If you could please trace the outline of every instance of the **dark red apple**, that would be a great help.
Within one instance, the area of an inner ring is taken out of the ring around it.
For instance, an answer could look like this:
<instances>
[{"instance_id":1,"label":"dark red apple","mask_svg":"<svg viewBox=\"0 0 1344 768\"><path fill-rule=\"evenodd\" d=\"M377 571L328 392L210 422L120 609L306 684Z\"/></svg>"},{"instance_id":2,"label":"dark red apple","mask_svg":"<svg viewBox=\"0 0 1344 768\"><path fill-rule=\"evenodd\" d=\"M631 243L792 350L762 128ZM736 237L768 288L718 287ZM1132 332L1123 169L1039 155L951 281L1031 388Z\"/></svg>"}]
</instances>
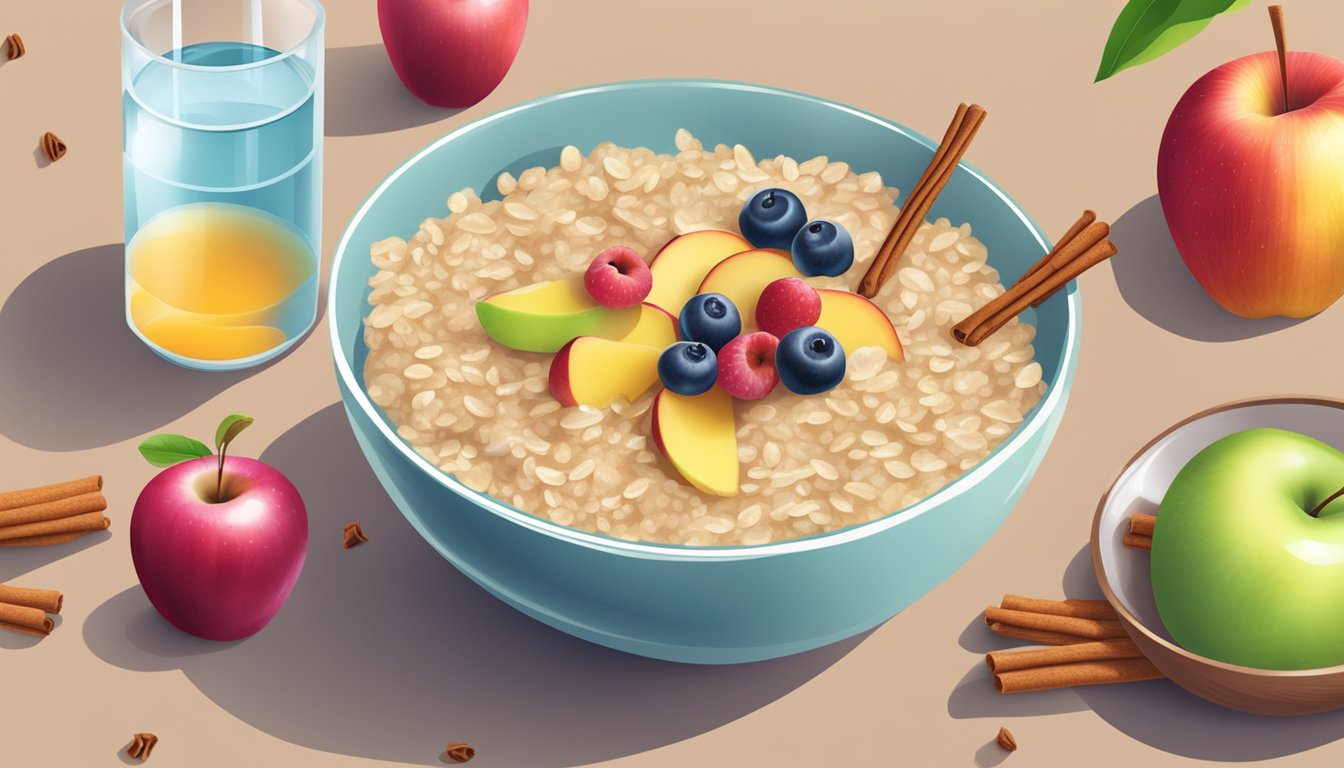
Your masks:
<instances>
[{"instance_id":1,"label":"dark red apple","mask_svg":"<svg viewBox=\"0 0 1344 768\"><path fill-rule=\"evenodd\" d=\"M403 85L417 98L429 105L446 108L465 108L478 103L495 89L509 70L522 41L529 9L528 0L378 0L378 12L381 34L392 64Z\"/></svg>"},{"instance_id":2,"label":"dark red apple","mask_svg":"<svg viewBox=\"0 0 1344 768\"><path fill-rule=\"evenodd\" d=\"M228 443L252 419L234 416L222 423L216 439L218 457L200 442L176 435L155 436L139 446L142 454L152 463L166 467L145 486L135 504L130 525L131 556L140 582L151 604L169 623L188 634L214 641L238 640L258 632L277 614L299 577L306 556L308 525L306 508L297 489L281 472L258 460L224 455Z\"/></svg>"}]
</instances>

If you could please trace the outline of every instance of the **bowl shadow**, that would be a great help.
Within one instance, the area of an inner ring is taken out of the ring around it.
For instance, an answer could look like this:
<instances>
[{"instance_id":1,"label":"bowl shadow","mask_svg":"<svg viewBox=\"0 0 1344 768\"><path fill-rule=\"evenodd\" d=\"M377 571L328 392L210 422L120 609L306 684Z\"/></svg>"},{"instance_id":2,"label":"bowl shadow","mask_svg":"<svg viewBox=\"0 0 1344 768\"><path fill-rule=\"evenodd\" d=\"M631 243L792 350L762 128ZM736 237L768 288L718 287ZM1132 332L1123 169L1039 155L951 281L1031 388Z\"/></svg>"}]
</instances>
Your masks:
<instances>
[{"instance_id":1,"label":"bowl shadow","mask_svg":"<svg viewBox=\"0 0 1344 768\"><path fill-rule=\"evenodd\" d=\"M324 121L326 136L352 136L376 134L414 127L449 118L462 110L437 108L423 103L408 92L399 80L381 43L327 49L325 62L326 98Z\"/></svg>"},{"instance_id":2,"label":"bowl shadow","mask_svg":"<svg viewBox=\"0 0 1344 768\"><path fill-rule=\"evenodd\" d=\"M183 368L158 357L128 328L125 317L123 243L114 243L78 250L50 260L22 281L0 307L0 395L0 434L30 448L49 451L81 450L115 443L170 422L228 388L284 359L307 340L307 334L278 358L242 371L206 372Z\"/></svg>"},{"instance_id":3,"label":"bowl shadow","mask_svg":"<svg viewBox=\"0 0 1344 768\"><path fill-rule=\"evenodd\" d=\"M471 742L491 765L581 765L640 752L709 731L778 699L837 662L863 640L863 636L805 654L751 665L698 667L644 659L584 642L542 625L498 601L459 573L414 532L384 493L359 451L340 403L318 411L275 441L260 458L284 472L303 493L310 518L310 542L305 570L287 604L270 626L251 638L226 646L177 633L156 615L138 586L125 590L95 609L83 626L87 646L106 661L131 670L180 670L216 704L253 726L286 741L333 753L438 766L443 743L454 738ZM346 551L339 542L342 526L357 519L371 540Z\"/></svg>"},{"instance_id":4,"label":"bowl shadow","mask_svg":"<svg viewBox=\"0 0 1344 768\"><path fill-rule=\"evenodd\" d=\"M1197 341L1222 342L1239 340L1276 332L1293 326L1308 318L1290 318L1278 317L1255 319L1242 318L1226 311L1208 296L1186 267L1167 227L1158 196L1153 194L1129 209L1113 223L1110 236L1120 252L1119 257L1109 260L1121 297L1133 310L1153 324L1175 334Z\"/></svg>"}]
</instances>

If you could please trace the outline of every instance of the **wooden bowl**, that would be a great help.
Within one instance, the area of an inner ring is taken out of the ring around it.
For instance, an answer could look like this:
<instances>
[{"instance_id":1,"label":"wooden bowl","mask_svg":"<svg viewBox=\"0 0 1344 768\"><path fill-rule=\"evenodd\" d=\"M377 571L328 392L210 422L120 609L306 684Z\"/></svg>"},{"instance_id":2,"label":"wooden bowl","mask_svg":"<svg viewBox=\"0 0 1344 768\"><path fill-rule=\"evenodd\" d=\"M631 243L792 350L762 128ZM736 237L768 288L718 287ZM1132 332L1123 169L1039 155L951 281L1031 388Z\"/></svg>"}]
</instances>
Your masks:
<instances>
[{"instance_id":1,"label":"wooden bowl","mask_svg":"<svg viewBox=\"0 0 1344 768\"><path fill-rule=\"evenodd\" d=\"M1234 402L1198 413L1172 426L1148 443L1126 464L1099 502L1092 529L1091 550L1097 580L1106 599L1116 610L1124 629L1149 660L1174 682L1197 696L1229 708L1254 714L1293 715L1316 713L1344 707L1344 665L1304 670L1264 670L1215 661L1187 651L1175 643L1162 624L1153 596L1147 552L1127 548L1121 543L1131 515L1142 511L1154 515L1175 474L1199 451L1222 436L1254 427L1276 427L1302 433L1336 446L1344 445L1344 400L1315 397L1280 397Z\"/></svg>"}]
</instances>

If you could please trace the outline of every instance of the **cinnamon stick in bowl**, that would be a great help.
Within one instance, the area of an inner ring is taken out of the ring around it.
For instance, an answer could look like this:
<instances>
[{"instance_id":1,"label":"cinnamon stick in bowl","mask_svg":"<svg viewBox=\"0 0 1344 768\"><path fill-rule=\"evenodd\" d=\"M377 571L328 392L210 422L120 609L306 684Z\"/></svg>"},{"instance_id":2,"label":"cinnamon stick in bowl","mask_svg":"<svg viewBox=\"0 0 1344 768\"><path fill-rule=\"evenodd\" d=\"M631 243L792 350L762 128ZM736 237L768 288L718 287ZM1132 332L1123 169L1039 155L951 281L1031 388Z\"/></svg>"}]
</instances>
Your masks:
<instances>
[{"instance_id":1,"label":"cinnamon stick in bowl","mask_svg":"<svg viewBox=\"0 0 1344 768\"><path fill-rule=\"evenodd\" d=\"M962 103L958 108L931 160L900 210L895 222L855 291L866 298L873 298L894 272L897 264L927 215L933 203L950 179L987 114L981 105Z\"/></svg>"},{"instance_id":2,"label":"cinnamon stick in bowl","mask_svg":"<svg viewBox=\"0 0 1344 768\"><path fill-rule=\"evenodd\" d=\"M1050 251L1005 292L986 304L956 325L952 333L954 339L968 346L975 346L1031 306L1037 306L1082 273L1117 253L1117 248L1108 238L1110 227L1108 223L1095 220L1095 213L1087 210Z\"/></svg>"}]
</instances>

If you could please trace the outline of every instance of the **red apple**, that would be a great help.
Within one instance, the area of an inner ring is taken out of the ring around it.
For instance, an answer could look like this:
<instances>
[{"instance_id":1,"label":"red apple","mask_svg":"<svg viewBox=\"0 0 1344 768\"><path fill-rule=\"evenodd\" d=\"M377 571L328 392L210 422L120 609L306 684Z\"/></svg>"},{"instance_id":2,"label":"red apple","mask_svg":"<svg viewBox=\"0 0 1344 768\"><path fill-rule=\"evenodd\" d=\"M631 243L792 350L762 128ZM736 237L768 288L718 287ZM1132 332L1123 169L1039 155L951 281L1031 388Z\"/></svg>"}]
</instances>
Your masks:
<instances>
[{"instance_id":1,"label":"red apple","mask_svg":"<svg viewBox=\"0 0 1344 768\"><path fill-rule=\"evenodd\" d=\"M1158 190L1167 225L1186 265L1207 293L1228 311L1246 317L1302 317L1320 312L1344 294L1344 62L1322 54L1287 52L1288 110L1284 110L1282 78L1276 52L1265 52L1238 59L1214 69L1192 85L1175 107L1166 126L1158 158Z\"/></svg>"},{"instance_id":2,"label":"red apple","mask_svg":"<svg viewBox=\"0 0 1344 768\"><path fill-rule=\"evenodd\" d=\"M465 108L478 103L495 89L507 73L521 44L529 10L528 0L378 0L378 15L382 38L392 64L403 85L417 98L429 105L446 108Z\"/></svg>"},{"instance_id":3,"label":"red apple","mask_svg":"<svg viewBox=\"0 0 1344 768\"><path fill-rule=\"evenodd\" d=\"M223 502L216 495L220 463L213 455L173 464L148 482L135 503L130 526L131 555L140 582L151 604L171 624L184 632L209 640L235 640L255 634L274 617L290 593L304 564L308 535L307 511L297 490L283 474L258 460L229 456L224 459L222 476Z\"/></svg>"}]
</instances>

